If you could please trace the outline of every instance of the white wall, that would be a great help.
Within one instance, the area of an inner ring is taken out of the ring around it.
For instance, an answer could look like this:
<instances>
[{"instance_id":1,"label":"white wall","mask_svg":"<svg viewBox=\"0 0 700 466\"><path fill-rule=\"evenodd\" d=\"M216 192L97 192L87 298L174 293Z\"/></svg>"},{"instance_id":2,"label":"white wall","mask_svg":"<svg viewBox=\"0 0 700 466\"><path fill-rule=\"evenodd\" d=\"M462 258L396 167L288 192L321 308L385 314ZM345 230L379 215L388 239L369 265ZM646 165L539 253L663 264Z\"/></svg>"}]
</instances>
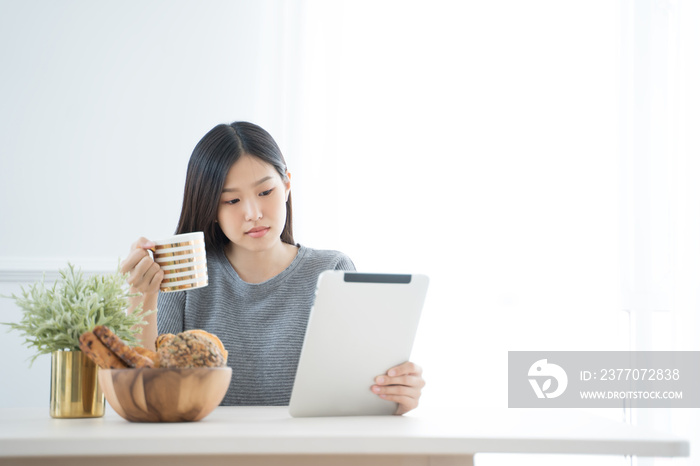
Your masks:
<instances>
[{"instance_id":1,"label":"white wall","mask_svg":"<svg viewBox=\"0 0 700 466\"><path fill-rule=\"evenodd\" d=\"M306 46L302 176L311 178L322 195L310 196L303 205L325 215L305 217L302 228L315 242L347 251L362 270L425 271L432 280L413 357L426 366L423 405L504 406L507 402L507 350L697 350L698 187L697 108L698 4L693 1L622 0L618 1L505 0L479 1L351 1L327 2L310 0L304 13ZM697 410L638 410L627 418L644 427L673 431L697 441ZM571 458L479 458L479 464L574 464ZM582 464L616 464L615 458L576 458ZM600 413L619 419L623 409ZM695 464L697 457L671 464Z\"/></svg>"},{"instance_id":2,"label":"white wall","mask_svg":"<svg viewBox=\"0 0 700 466\"><path fill-rule=\"evenodd\" d=\"M173 232L179 211L186 164L195 142L216 123L245 118L262 122L273 132L281 130L283 118L279 106L282 85L275 76L281 68L282 52L274 41L281 13L269 14L267 2L205 1L145 2L35 1L5 1L1 18L2 102L0 143L3 165L0 181L3 228L0 257L9 258L66 256L112 258L128 249L129 239L141 234L160 236Z\"/></svg>"},{"instance_id":3,"label":"white wall","mask_svg":"<svg viewBox=\"0 0 700 466\"><path fill-rule=\"evenodd\" d=\"M55 271L69 260L89 271L112 271L128 251L130 244L141 235L157 238L172 234L178 219L187 161L196 142L215 124L245 119L264 125L284 148L290 128L287 99L291 79L285 80L285 46L293 48L294 32L285 27L292 10L281 1L144 1L38 0L20 1L0 0L0 263L0 294L17 293L21 285L41 278L41 272L47 270L49 282L56 277ZM26 360L30 355L17 332L6 333L4 325L0 330L0 406L46 406L48 394L48 357L41 357L30 371ZM17 321L20 315L11 300L0 299L0 322Z\"/></svg>"},{"instance_id":4,"label":"white wall","mask_svg":"<svg viewBox=\"0 0 700 466\"><path fill-rule=\"evenodd\" d=\"M305 37L305 107L302 144L304 157L301 176L311 180L318 189L301 206L324 214L303 218L302 233L314 243L347 251L361 270L424 272L432 279L413 356L424 365L428 382L422 402L427 405L506 406L508 350L548 350L625 349L624 329L617 326L621 316L618 256L618 112L620 5L606 0L581 2L500 0L487 2L435 1L307 1Z\"/></svg>"}]
</instances>

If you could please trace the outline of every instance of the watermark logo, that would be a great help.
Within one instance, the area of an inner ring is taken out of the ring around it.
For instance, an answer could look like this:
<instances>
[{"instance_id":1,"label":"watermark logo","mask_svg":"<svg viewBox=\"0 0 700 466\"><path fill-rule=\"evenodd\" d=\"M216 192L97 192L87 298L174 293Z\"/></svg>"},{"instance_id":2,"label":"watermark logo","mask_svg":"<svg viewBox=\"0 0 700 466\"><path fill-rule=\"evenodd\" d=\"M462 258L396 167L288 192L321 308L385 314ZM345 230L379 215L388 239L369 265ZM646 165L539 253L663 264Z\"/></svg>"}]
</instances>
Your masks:
<instances>
[{"instance_id":1,"label":"watermark logo","mask_svg":"<svg viewBox=\"0 0 700 466\"><path fill-rule=\"evenodd\" d=\"M538 398L555 398L561 395L566 389L568 382L568 378L566 372L558 365L547 362L547 359L542 359L535 362L528 371L529 381ZM552 382L553 378L557 383L553 391L552 389ZM543 384L540 385L540 379Z\"/></svg>"},{"instance_id":2,"label":"watermark logo","mask_svg":"<svg viewBox=\"0 0 700 466\"><path fill-rule=\"evenodd\" d=\"M513 408L545 408L549 409L570 408L700 408L700 351L508 351L508 407Z\"/></svg>"}]
</instances>

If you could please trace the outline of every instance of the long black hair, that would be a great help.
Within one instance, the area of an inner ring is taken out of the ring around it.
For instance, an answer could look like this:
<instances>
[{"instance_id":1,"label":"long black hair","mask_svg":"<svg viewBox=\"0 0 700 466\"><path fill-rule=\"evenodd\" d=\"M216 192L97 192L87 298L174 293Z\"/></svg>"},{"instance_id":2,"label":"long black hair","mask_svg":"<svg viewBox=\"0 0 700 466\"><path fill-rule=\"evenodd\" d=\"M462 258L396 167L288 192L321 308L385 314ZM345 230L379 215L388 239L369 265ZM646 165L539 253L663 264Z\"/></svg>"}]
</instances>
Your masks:
<instances>
[{"instance_id":1,"label":"long black hair","mask_svg":"<svg viewBox=\"0 0 700 466\"><path fill-rule=\"evenodd\" d=\"M175 234L203 231L207 248L221 251L229 241L216 221L220 197L228 172L233 164L246 154L257 158L273 166L280 175L284 182L288 182L286 162L277 144L269 133L257 125L247 122L236 122L229 124L220 124L211 129L195 146L188 164L181 214ZM286 203L286 221L280 237L283 242L295 245L292 228L292 202L290 193Z\"/></svg>"}]
</instances>

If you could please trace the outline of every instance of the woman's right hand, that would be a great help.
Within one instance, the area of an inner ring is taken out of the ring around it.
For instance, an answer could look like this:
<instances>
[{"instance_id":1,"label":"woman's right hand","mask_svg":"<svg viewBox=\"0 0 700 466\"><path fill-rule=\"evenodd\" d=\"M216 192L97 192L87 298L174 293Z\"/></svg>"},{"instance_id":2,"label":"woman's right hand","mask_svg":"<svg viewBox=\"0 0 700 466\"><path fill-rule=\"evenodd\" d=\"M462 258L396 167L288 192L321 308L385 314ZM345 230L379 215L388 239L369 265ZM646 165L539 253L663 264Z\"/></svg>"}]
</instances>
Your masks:
<instances>
[{"instance_id":1,"label":"woman's right hand","mask_svg":"<svg viewBox=\"0 0 700 466\"><path fill-rule=\"evenodd\" d=\"M164 272L148 253L148 249L155 247L155 243L143 237L142 237L132 244L130 251L126 259L122 263L120 269L121 272L129 275L127 281L131 287L131 293L140 293L146 296L156 296L164 276Z\"/></svg>"}]
</instances>

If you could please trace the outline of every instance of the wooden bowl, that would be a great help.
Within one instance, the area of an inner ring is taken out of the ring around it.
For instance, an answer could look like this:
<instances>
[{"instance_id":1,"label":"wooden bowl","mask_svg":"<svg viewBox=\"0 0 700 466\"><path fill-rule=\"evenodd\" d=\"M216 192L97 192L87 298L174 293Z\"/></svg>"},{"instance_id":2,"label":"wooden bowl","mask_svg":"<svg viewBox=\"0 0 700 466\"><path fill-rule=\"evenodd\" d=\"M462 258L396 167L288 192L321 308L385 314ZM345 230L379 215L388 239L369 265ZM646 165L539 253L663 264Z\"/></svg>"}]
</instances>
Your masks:
<instances>
[{"instance_id":1,"label":"wooden bowl","mask_svg":"<svg viewBox=\"0 0 700 466\"><path fill-rule=\"evenodd\" d=\"M220 404L228 389L232 374L231 367L210 368L151 368L129 369L100 369L98 375L100 384L111 407L124 419L134 422L176 422L199 421L209 414Z\"/></svg>"}]
</instances>

